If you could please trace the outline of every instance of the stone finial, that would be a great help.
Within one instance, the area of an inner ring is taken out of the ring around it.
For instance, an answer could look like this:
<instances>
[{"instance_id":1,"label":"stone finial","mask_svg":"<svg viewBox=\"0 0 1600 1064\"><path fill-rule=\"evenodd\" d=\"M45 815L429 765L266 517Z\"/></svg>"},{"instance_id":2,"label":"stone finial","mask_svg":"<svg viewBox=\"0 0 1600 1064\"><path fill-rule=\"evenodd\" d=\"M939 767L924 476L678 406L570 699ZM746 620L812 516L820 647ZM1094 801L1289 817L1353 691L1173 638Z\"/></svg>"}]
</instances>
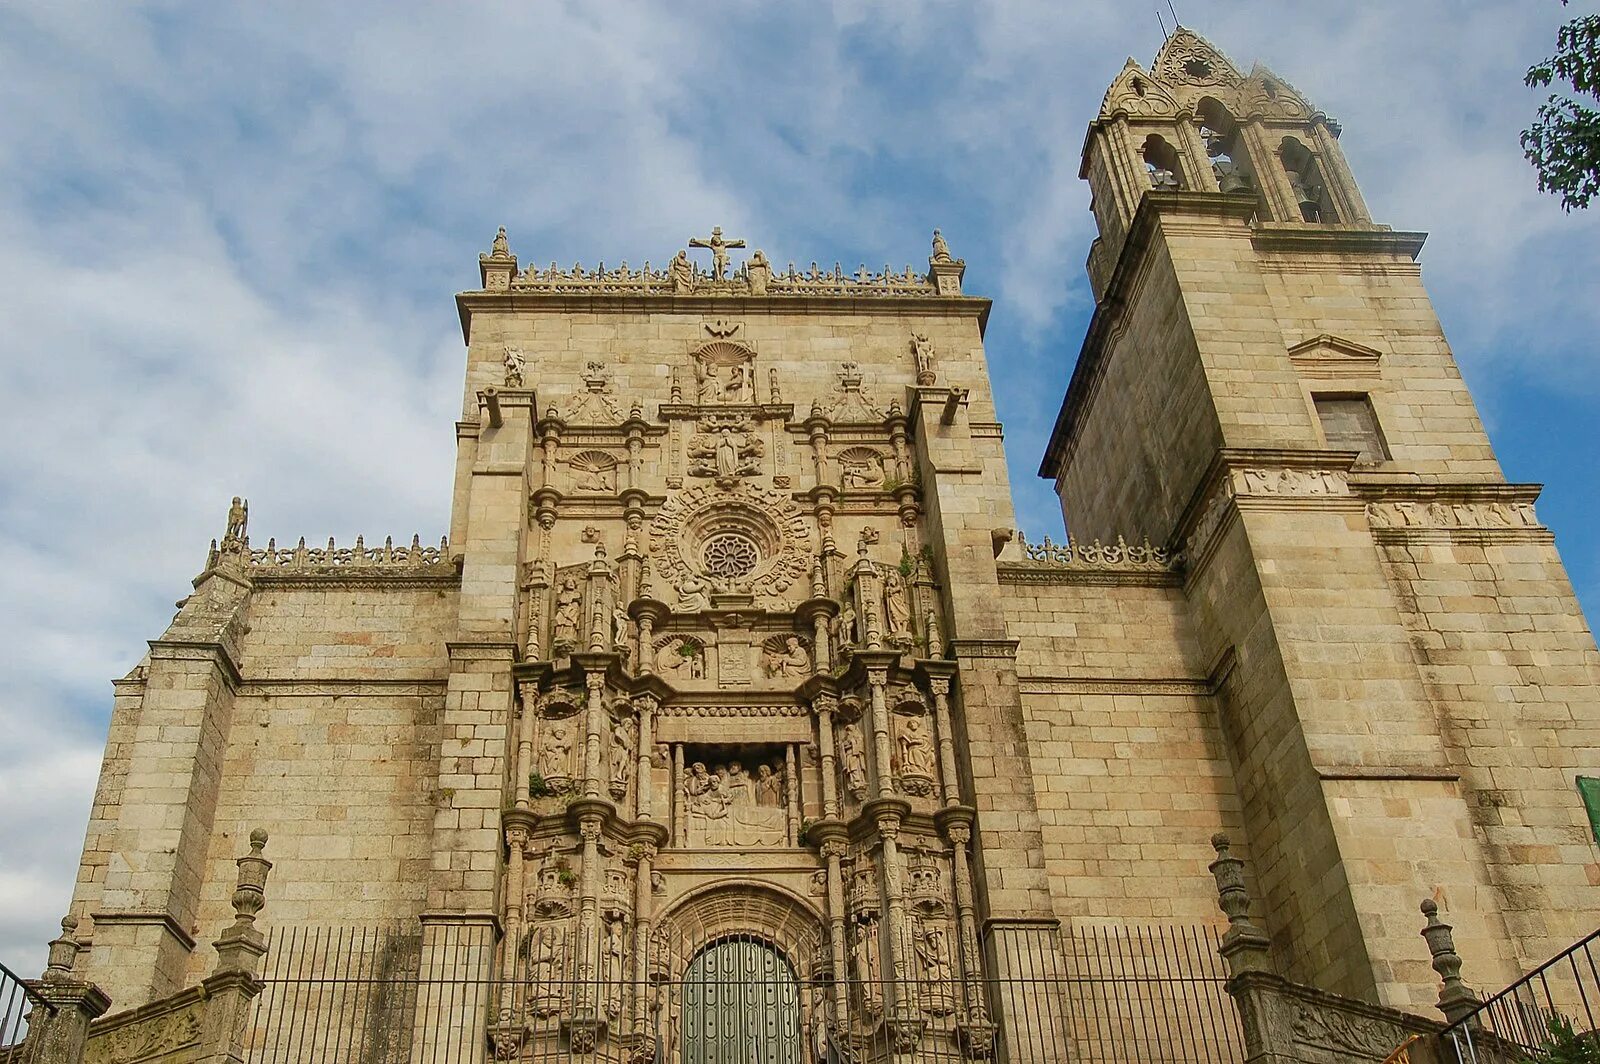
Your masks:
<instances>
[{"instance_id":1,"label":"stone finial","mask_svg":"<svg viewBox=\"0 0 1600 1064\"><path fill-rule=\"evenodd\" d=\"M1427 922L1421 932L1430 951L1432 967L1442 979L1442 986L1437 1006L1450 1023L1458 1022L1476 1009L1479 1003L1477 996L1461 979L1460 972L1463 962L1455 948L1452 926L1442 921L1438 914L1438 904L1430 897L1421 903L1420 909Z\"/></svg>"},{"instance_id":2,"label":"stone finial","mask_svg":"<svg viewBox=\"0 0 1600 1064\"><path fill-rule=\"evenodd\" d=\"M47 967L43 975L44 980L50 982L64 982L71 979L77 955L82 947L75 936L79 921L76 916L69 914L60 921L61 935L49 943Z\"/></svg>"},{"instance_id":3,"label":"stone finial","mask_svg":"<svg viewBox=\"0 0 1600 1064\"><path fill-rule=\"evenodd\" d=\"M504 259L510 256L507 234L504 226L499 226L492 242L490 257L494 259Z\"/></svg>"},{"instance_id":4,"label":"stone finial","mask_svg":"<svg viewBox=\"0 0 1600 1064\"><path fill-rule=\"evenodd\" d=\"M1244 883L1244 861L1230 854L1231 841L1225 833L1217 832L1210 840L1217 856L1208 866L1214 877L1218 892L1219 906L1229 920L1230 928L1223 938L1219 951L1229 965L1232 975L1249 970L1264 970L1268 967L1266 956L1270 943L1265 933L1250 920L1248 913L1251 899Z\"/></svg>"},{"instance_id":5,"label":"stone finial","mask_svg":"<svg viewBox=\"0 0 1600 1064\"><path fill-rule=\"evenodd\" d=\"M262 855L269 835L264 830L254 829L249 836L251 848L249 854L236 860L238 871L235 890L231 900L235 915L234 928L242 930L250 928L264 905L266 879L273 864Z\"/></svg>"}]
</instances>

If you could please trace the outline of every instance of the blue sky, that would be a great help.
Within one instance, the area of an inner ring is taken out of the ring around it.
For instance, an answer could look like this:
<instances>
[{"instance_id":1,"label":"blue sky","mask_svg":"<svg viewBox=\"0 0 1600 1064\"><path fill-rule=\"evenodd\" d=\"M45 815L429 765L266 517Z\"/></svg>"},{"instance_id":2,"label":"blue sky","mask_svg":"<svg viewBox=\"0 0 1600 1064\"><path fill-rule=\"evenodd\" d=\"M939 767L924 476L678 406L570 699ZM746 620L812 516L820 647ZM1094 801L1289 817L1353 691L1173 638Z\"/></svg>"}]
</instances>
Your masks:
<instances>
[{"instance_id":1,"label":"blue sky","mask_svg":"<svg viewBox=\"0 0 1600 1064\"><path fill-rule=\"evenodd\" d=\"M254 538L436 536L446 528L462 351L451 295L476 283L475 257L501 223L524 261L664 263L686 239L718 223L779 263L923 264L934 225L968 263L967 289L996 299L987 342L1022 521L1031 535L1060 532L1053 495L1033 474L1092 309L1082 266L1093 230L1077 168L1084 128L1126 55L1147 63L1161 43L1153 3L1012 3L295 5L0 3L0 544L9 562L0 572L0 871L0 961L33 972L68 896L108 718L111 679L126 672L168 621L236 492L251 497ZM1520 74L1548 50L1559 21L1591 8L1536 1L1222 4L1183 0L1178 12L1243 66L1260 58L1344 125L1344 147L1377 221L1430 232L1423 273L1509 479L1547 484L1540 504L1591 615L1600 604L1596 446L1600 243L1595 212L1568 215L1536 191L1515 139L1538 102Z\"/></svg>"}]
</instances>

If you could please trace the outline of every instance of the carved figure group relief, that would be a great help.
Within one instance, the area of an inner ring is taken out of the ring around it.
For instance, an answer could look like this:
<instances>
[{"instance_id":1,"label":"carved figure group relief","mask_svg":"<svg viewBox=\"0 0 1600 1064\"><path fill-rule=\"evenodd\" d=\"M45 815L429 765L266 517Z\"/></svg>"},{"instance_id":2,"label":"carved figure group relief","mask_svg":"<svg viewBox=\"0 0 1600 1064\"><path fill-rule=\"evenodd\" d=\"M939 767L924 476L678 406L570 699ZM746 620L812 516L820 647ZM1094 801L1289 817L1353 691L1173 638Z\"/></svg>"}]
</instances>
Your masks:
<instances>
[{"instance_id":1,"label":"carved figure group relief","mask_svg":"<svg viewBox=\"0 0 1600 1064\"><path fill-rule=\"evenodd\" d=\"M799 635L771 636L762 646L762 671L766 677L777 679L800 679L810 674L812 669L812 659L806 642Z\"/></svg>"},{"instance_id":2,"label":"carved figure group relief","mask_svg":"<svg viewBox=\"0 0 1600 1064\"><path fill-rule=\"evenodd\" d=\"M579 425L614 426L625 420L622 411L612 393L612 374L610 369L603 361L591 360L586 363L582 377L586 389L567 401L562 419L568 424ZM550 416L558 416L558 412L553 408L546 413Z\"/></svg>"},{"instance_id":3,"label":"carved figure group relief","mask_svg":"<svg viewBox=\"0 0 1600 1064\"><path fill-rule=\"evenodd\" d=\"M749 405L757 402L755 391L755 352L742 344L725 339L714 339L696 350L693 355L697 403L702 406L725 405Z\"/></svg>"},{"instance_id":4,"label":"carved figure group relief","mask_svg":"<svg viewBox=\"0 0 1600 1064\"><path fill-rule=\"evenodd\" d=\"M854 446L844 449L837 457L844 489L867 490L881 488L885 485L884 457L877 451L869 447Z\"/></svg>"},{"instance_id":5,"label":"carved figure group relief","mask_svg":"<svg viewBox=\"0 0 1600 1064\"><path fill-rule=\"evenodd\" d=\"M781 769L770 764L760 764L754 777L737 760L708 769L705 763L697 761L688 768L683 781L683 807L686 819L688 845L705 847L738 846L784 846L788 837L788 819L783 800L784 786Z\"/></svg>"},{"instance_id":6,"label":"carved figure group relief","mask_svg":"<svg viewBox=\"0 0 1600 1064\"><path fill-rule=\"evenodd\" d=\"M747 419L712 418L700 421L687 449L687 456L690 462L687 471L690 476L714 479L719 487L735 488L742 477L759 475L765 447Z\"/></svg>"},{"instance_id":7,"label":"carved figure group relief","mask_svg":"<svg viewBox=\"0 0 1600 1064\"><path fill-rule=\"evenodd\" d=\"M1235 491L1240 494L1296 496L1348 495L1348 477L1344 471L1273 467L1236 469L1233 474Z\"/></svg>"},{"instance_id":8,"label":"carved figure group relief","mask_svg":"<svg viewBox=\"0 0 1600 1064\"><path fill-rule=\"evenodd\" d=\"M573 490L578 493L613 494L616 490L617 459L606 452L597 450L587 450L574 455L569 462Z\"/></svg>"},{"instance_id":9,"label":"carved figure group relief","mask_svg":"<svg viewBox=\"0 0 1600 1064\"><path fill-rule=\"evenodd\" d=\"M704 679L706 672L704 645L695 639L683 636L668 636L655 641L654 671L669 682Z\"/></svg>"},{"instance_id":10,"label":"carved figure group relief","mask_svg":"<svg viewBox=\"0 0 1600 1064\"><path fill-rule=\"evenodd\" d=\"M1539 528L1539 522L1532 504L1525 502L1436 501L1427 503L1405 500L1368 503L1367 510L1369 519L1374 528L1453 529Z\"/></svg>"}]
</instances>

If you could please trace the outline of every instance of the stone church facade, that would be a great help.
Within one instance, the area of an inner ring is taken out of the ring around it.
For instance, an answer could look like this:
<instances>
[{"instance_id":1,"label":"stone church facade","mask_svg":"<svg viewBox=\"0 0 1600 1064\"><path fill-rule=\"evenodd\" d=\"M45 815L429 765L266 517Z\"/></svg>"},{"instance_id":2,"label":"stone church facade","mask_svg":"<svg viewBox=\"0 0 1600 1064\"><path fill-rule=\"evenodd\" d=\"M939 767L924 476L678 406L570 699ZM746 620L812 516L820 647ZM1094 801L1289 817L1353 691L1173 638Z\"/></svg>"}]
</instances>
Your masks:
<instances>
[{"instance_id":1,"label":"stone church facade","mask_svg":"<svg viewBox=\"0 0 1600 1064\"><path fill-rule=\"evenodd\" d=\"M1418 276L1421 236L1372 222L1339 147L1337 125L1269 70L1242 73L1200 37L1180 29L1148 70L1129 60L1088 131L1083 166L1100 232L1087 261L1097 307L1039 472L1056 483L1071 537L1063 546L1018 535L982 337L991 302L963 290L964 265L936 231L926 271L798 271L713 230L657 269L521 264L502 231L479 261L480 287L456 297L467 348L451 524L439 543L324 545L252 540L242 502L172 623L117 688L110 734L74 897L76 975L102 986L118 1008L149 1006L197 984L218 961L205 940L233 916L237 859L264 828L274 868L262 922L274 928L387 925L415 933L424 977L437 942L463 943L517 995L479 1007L491 1051L510 1057L542 1037L580 1054L683 1020L625 989L714 969L786 971L799 988L789 1028L986 1058L1023 1017L994 997L996 980L1049 975L1063 927L1220 926L1211 836L1226 833L1255 894L1234 922L1260 929L1269 966L1289 980L1358 1002L1426 1014L1440 994L1415 907L1430 897L1449 915L1470 984L1497 987L1600 924L1600 863L1573 777L1600 764L1600 660L1530 486L1505 482Z\"/></svg>"}]
</instances>

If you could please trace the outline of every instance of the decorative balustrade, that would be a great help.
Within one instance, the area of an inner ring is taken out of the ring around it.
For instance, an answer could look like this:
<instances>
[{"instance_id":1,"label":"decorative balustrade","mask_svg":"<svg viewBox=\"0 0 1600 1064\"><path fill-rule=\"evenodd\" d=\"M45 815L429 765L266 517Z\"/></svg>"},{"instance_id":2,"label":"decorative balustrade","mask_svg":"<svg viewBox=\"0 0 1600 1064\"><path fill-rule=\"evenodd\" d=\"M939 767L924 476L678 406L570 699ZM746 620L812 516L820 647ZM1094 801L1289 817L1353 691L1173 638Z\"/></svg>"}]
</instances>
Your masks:
<instances>
[{"instance_id":1,"label":"decorative balustrade","mask_svg":"<svg viewBox=\"0 0 1600 1064\"><path fill-rule=\"evenodd\" d=\"M1182 568L1183 556L1181 552L1153 546L1147 538L1136 544L1128 544L1120 534L1114 544L1104 544L1097 540L1087 544L1071 541L1056 545L1047 534L1041 543L1032 543L1019 531L1018 543L1024 559L1029 562L1067 568L1132 570L1155 572L1176 572Z\"/></svg>"},{"instance_id":2,"label":"decorative balustrade","mask_svg":"<svg viewBox=\"0 0 1600 1064\"><path fill-rule=\"evenodd\" d=\"M590 270L578 263L565 270L552 262L546 269L531 266L514 276L509 284L513 291L552 294L668 294L682 290L704 293L751 293L778 296L910 296L935 294L935 286L927 275L917 273L909 266L898 272L887 266L875 274L863 266L848 275L838 263L831 272L820 268L814 261L808 270L797 269L793 262L782 272L744 263L728 277L719 278L695 265L680 280L667 270L655 269L647 261L641 270L630 268L626 262L616 268L607 268L603 262ZM766 275L755 282L751 279L753 271Z\"/></svg>"},{"instance_id":3,"label":"decorative balustrade","mask_svg":"<svg viewBox=\"0 0 1600 1064\"><path fill-rule=\"evenodd\" d=\"M309 546L302 536L295 546L280 548L272 538L264 549L251 548L248 539L225 541L219 549L213 542L211 558L212 566L224 555L231 555L254 570L271 574L304 572L402 570L440 571L451 566L448 538L442 536L437 546L422 544L419 535L414 535L410 544L395 545L392 537L386 537L381 546L366 546L363 536L358 535L353 546L339 547L331 536L325 546Z\"/></svg>"}]
</instances>

